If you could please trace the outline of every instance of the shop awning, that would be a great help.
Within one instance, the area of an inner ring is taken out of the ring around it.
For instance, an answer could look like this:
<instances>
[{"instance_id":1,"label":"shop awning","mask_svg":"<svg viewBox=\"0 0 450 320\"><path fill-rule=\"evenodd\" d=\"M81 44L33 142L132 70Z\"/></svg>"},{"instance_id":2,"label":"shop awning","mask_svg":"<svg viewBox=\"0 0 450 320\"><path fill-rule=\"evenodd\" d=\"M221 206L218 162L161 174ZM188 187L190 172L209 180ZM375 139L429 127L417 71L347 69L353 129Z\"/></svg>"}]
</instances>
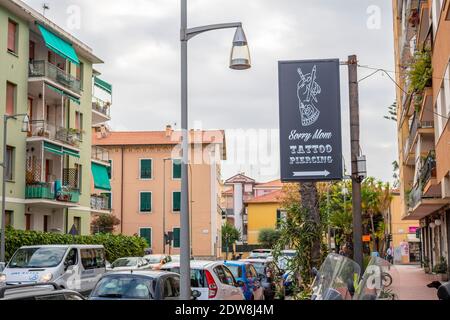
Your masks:
<instances>
[{"instance_id":1,"label":"shop awning","mask_svg":"<svg viewBox=\"0 0 450 320\"><path fill-rule=\"evenodd\" d=\"M63 155L63 151L61 146L56 145L46 141L44 141L44 150L49 152L52 153L59 155Z\"/></svg>"},{"instance_id":2,"label":"shop awning","mask_svg":"<svg viewBox=\"0 0 450 320\"><path fill-rule=\"evenodd\" d=\"M101 79L97 77L94 77L94 85L104 90L110 94L112 94L112 85Z\"/></svg>"},{"instance_id":3,"label":"shop awning","mask_svg":"<svg viewBox=\"0 0 450 320\"><path fill-rule=\"evenodd\" d=\"M47 87L53 91L59 94L68 98L72 101L80 105L80 99L71 95L67 93L62 90L61 90L50 84L46 84Z\"/></svg>"},{"instance_id":4,"label":"shop awning","mask_svg":"<svg viewBox=\"0 0 450 320\"><path fill-rule=\"evenodd\" d=\"M109 191L111 190L110 180L109 179L107 169L106 167L96 163L92 162L91 167L91 169L94 181L94 188Z\"/></svg>"},{"instance_id":5,"label":"shop awning","mask_svg":"<svg viewBox=\"0 0 450 320\"><path fill-rule=\"evenodd\" d=\"M64 147L63 149L63 153L66 155L68 155L76 158L80 158L79 152L77 151L72 150Z\"/></svg>"},{"instance_id":6,"label":"shop awning","mask_svg":"<svg viewBox=\"0 0 450 320\"><path fill-rule=\"evenodd\" d=\"M37 26L41 33L48 48L56 53L62 57L69 60L76 65L80 64L78 57L72 45L44 27L38 24Z\"/></svg>"}]
</instances>

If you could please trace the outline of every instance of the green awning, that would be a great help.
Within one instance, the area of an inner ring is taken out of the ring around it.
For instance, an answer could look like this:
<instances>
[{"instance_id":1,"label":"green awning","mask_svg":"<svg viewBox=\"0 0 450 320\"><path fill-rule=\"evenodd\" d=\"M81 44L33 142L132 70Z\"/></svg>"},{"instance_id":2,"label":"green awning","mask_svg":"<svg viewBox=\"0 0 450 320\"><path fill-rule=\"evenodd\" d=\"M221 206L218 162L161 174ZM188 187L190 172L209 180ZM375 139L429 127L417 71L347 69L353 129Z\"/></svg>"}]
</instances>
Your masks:
<instances>
[{"instance_id":1,"label":"green awning","mask_svg":"<svg viewBox=\"0 0 450 320\"><path fill-rule=\"evenodd\" d=\"M69 149L64 147L63 149L63 153L66 155L68 155L76 158L80 158L79 152Z\"/></svg>"},{"instance_id":2,"label":"green awning","mask_svg":"<svg viewBox=\"0 0 450 320\"><path fill-rule=\"evenodd\" d=\"M62 90L61 90L50 84L46 84L47 87L53 91L59 94L68 98L72 101L78 104L79 105L81 104L80 99L71 95L67 93Z\"/></svg>"},{"instance_id":3,"label":"green awning","mask_svg":"<svg viewBox=\"0 0 450 320\"><path fill-rule=\"evenodd\" d=\"M46 141L44 141L44 150L49 152L52 153L59 155L63 155L62 147L51 143Z\"/></svg>"},{"instance_id":4,"label":"green awning","mask_svg":"<svg viewBox=\"0 0 450 320\"><path fill-rule=\"evenodd\" d=\"M76 65L80 64L78 57L72 45L44 27L38 24L38 27L43 37L47 47L62 57L69 60Z\"/></svg>"},{"instance_id":5,"label":"green awning","mask_svg":"<svg viewBox=\"0 0 450 320\"><path fill-rule=\"evenodd\" d=\"M107 169L106 167L96 163L92 162L91 165L91 169L94 181L94 187L97 189L105 190L110 192L111 188L110 181L108 177Z\"/></svg>"},{"instance_id":6,"label":"green awning","mask_svg":"<svg viewBox=\"0 0 450 320\"><path fill-rule=\"evenodd\" d=\"M112 94L112 85L101 79L97 77L94 77L94 85L102 89L111 94Z\"/></svg>"}]
</instances>

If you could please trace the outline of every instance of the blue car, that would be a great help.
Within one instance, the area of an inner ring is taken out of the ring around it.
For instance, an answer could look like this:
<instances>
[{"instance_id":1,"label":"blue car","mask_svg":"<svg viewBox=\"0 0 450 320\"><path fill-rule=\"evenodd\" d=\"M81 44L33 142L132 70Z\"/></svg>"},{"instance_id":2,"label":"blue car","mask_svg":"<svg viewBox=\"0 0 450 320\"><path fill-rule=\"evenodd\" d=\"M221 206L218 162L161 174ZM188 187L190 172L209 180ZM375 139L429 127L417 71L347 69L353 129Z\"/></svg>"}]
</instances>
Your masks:
<instances>
[{"instance_id":1,"label":"blue car","mask_svg":"<svg viewBox=\"0 0 450 320\"><path fill-rule=\"evenodd\" d=\"M233 274L237 282L242 282L241 288L243 292L244 296L246 300L264 300L264 288L261 286L257 271L251 263L239 261L225 261L224 263Z\"/></svg>"}]
</instances>

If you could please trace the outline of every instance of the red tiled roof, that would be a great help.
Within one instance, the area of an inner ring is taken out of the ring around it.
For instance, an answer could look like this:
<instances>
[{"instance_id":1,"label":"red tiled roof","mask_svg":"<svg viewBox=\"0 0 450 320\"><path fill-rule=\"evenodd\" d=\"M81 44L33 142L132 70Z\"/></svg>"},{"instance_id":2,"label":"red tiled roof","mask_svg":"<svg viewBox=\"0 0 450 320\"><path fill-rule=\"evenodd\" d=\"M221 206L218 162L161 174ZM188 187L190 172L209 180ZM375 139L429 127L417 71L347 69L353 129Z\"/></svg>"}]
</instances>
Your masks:
<instances>
[{"instance_id":1,"label":"red tiled roof","mask_svg":"<svg viewBox=\"0 0 450 320\"><path fill-rule=\"evenodd\" d=\"M253 198L253 199L244 202L249 203L277 203L281 202L281 199L280 199L283 194L284 193L280 190L277 190L261 196Z\"/></svg>"},{"instance_id":2,"label":"red tiled roof","mask_svg":"<svg viewBox=\"0 0 450 320\"><path fill-rule=\"evenodd\" d=\"M280 188L284 185L283 184L280 179L275 180L264 183L259 183L255 185L255 188Z\"/></svg>"},{"instance_id":3,"label":"red tiled roof","mask_svg":"<svg viewBox=\"0 0 450 320\"><path fill-rule=\"evenodd\" d=\"M133 145L175 145L181 143L181 131L172 131L171 135L167 136L165 131L127 131L115 132L113 131L108 133L106 137L99 138L96 134L93 134L92 143L93 145L102 146ZM208 144L210 143L225 144L225 132L222 130L212 130L208 131L190 131L190 143L201 143Z\"/></svg>"}]
</instances>

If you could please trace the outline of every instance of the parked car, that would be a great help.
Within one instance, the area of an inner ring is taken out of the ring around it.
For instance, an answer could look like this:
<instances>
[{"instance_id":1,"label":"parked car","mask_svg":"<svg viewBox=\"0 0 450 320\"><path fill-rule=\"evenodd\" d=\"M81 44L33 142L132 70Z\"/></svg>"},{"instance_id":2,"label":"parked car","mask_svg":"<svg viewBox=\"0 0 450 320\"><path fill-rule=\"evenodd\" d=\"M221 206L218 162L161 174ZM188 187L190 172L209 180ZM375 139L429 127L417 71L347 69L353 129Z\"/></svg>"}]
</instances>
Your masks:
<instances>
[{"instance_id":1,"label":"parked car","mask_svg":"<svg viewBox=\"0 0 450 320\"><path fill-rule=\"evenodd\" d=\"M180 262L180 255L172 255L170 256L171 260L170 262Z\"/></svg>"},{"instance_id":2,"label":"parked car","mask_svg":"<svg viewBox=\"0 0 450 320\"><path fill-rule=\"evenodd\" d=\"M225 266L223 262L217 261L209 261L191 260L191 286L192 290L197 290L200 294L197 300L245 300L244 296L240 288L231 271ZM180 271L180 262L172 262L163 266L160 270L164 270L179 273Z\"/></svg>"},{"instance_id":3,"label":"parked car","mask_svg":"<svg viewBox=\"0 0 450 320\"><path fill-rule=\"evenodd\" d=\"M141 257L123 257L125 258L121 258L117 259L112 263L110 268L108 268L108 272L113 271L120 271L141 270L150 270L151 268L147 260Z\"/></svg>"},{"instance_id":4,"label":"parked car","mask_svg":"<svg viewBox=\"0 0 450 320\"><path fill-rule=\"evenodd\" d=\"M179 299L180 290L179 275L173 272L155 271L125 271L113 272L105 274L100 280L89 296L89 300L175 300Z\"/></svg>"},{"instance_id":5,"label":"parked car","mask_svg":"<svg viewBox=\"0 0 450 320\"><path fill-rule=\"evenodd\" d=\"M158 270L162 267L161 266L171 261L171 256L158 254L153 254L151 255L145 255L144 257L147 261L152 270Z\"/></svg>"},{"instance_id":6,"label":"parked car","mask_svg":"<svg viewBox=\"0 0 450 320\"><path fill-rule=\"evenodd\" d=\"M284 286L283 273L278 267L275 262L270 259L242 259L241 261L247 262L252 264L256 270L261 283L261 285L264 289L264 298L267 300L272 300L276 298L280 299L284 299L285 295L285 290Z\"/></svg>"},{"instance_id":7,"label":"parked car","mask_svg":"<svg viewBox=\"0 0 450 320\"><path fill-rule=\"evenodd\" d=\"M266 259L272 255L273 250L269 249L256 249L252 251L249 256L248 259Z\"/></svg>"},{"instance_id":8,"label":"parked car","mask_svg":"<svg viewBox=\"0 0 450 320\"><path fill-rule=\"evenodd\" d=\"M0 287L0 300L86 300L80 293L72 290L63 289L55 283L51 282L49 283L23 284L24 285L12 285Z\"/></svg>"},{"instance_id":9,"label":"parked car","mask_svg":"<svg viewBox=\"0 0 450 320\"><path fill-rule=\"evenodd\" d=\"M252 264L247 262L237 261L225 261L224 264L232 273L238 283L242 282L241 286L244 296L246 300L264 300L264 288L262 287L256 270Z\"/></svg>"},{"instance_id":10,"label":"parked car","mask_svg":"<svg viewBox=\"0 0 450 320\"><path fill-rule=\"evenodd\" d=\"M23 246L16 251L2 273L0 277L6 285L15 285L53 282L63 288L77 291L81 293L89 293L95 285L98 280L106 271L104 246L98 245L40 245L38 246Z\"/></svg>"}]
</instances>

